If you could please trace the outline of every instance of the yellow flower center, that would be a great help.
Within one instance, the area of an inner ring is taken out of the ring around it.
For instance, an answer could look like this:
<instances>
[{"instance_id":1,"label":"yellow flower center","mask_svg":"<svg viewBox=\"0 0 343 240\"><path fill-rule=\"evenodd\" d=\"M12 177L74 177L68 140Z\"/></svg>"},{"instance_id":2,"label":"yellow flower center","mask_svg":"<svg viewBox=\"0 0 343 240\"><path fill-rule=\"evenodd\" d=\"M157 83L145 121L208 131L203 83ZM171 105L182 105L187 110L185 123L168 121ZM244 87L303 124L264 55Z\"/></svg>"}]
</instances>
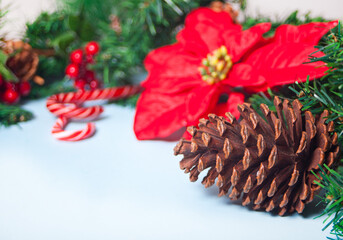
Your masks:
<instances>
[{"instance_id":1,"label":"yellow flower center","mask_svg":"<svg viewBox=\"0 0 343 240\"><path fill-rule=\"evenodd\" d=\"M233 64L231 56L227 54L227 49L225 46L221 46L221 47L215 50L211 53L207 55L207 57L202 60L202 66L198 68L200 72L203 80L209 84L211 85L225 79Z\"/></svg>"}]
</instances>

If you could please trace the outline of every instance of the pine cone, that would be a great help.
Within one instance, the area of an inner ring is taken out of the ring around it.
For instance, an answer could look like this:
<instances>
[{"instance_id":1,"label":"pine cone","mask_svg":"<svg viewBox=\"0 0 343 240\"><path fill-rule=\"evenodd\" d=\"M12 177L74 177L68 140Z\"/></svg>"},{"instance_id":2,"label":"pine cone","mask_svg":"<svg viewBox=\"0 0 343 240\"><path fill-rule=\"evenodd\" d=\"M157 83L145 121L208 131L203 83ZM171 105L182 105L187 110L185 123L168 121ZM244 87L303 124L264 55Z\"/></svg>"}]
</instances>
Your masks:
<instances>
[{"instance_id":1,"label":"pine cone","mask_svg":"<svg viewBox=\"0 0 343 240\"><path fill-rule=\"evenodd\" d=\"M229 3L224 3L220 1L214 1L210 3L209 8L210 8L214 11L219 12L224 11L230 14L231 17L234 22L236 23L238 22L237 20L239 13L239 12L234 9Z\"/></svg>"},{"instance_id":2,"label":"pine cone","mask_svg":"<svg viewBox=\"0 0 343 240\"><path fill-rule=\"evenodd\" d=\"M227 119L211 114L208 120L202 118L199 122L199 128L189 126L188 130L192 136L191 141L182 139L174 149L175 155L184 154L180 164L181 169L190 174L190 181L196 181L203 170L209 169L202 182L207 187L214 185L216 178L220 196L226 195L232 187L229 197L235 200L242 196L242 206L252 204L254 210L261 209L267 211L278 210L279 215L296 211L301 214L305 205L313 200L314 194L321 188L313 182L317 179L313 173L320 171L319 166L325 164L332 167L337 161L340 149L337 145L338 136L334 131L333 122L325 123L329 111L325 111L315 119L310 111L301 111L302 105L297 99L290 105L288 100L281 101L276 97L273 102L277 110L277 114L272 113L264 103L260 105L266 121L247 103L238 106L242 119L239 124L230 113L226 113Z\"/></svg>"},{"instance_id":3,"label":"pine cone","mask_svg":"<svg viewBox=\"0 0 343 240\"><path fill-rule=\"evenodd\" d=\"M110 17L111 23L110 25L113 30L119 35L122 33L122 28L121 26L119 17L115 15L111 15Z\"/></svg>"},{"instance_id":4,"label":"pine cone","mask_svg":"<svg viewBox=\"0 0 343 240\"><path fill-rule=\"evenodd\" d=\"M33 78L37 69L39 60L39 56L35 53L30 45L21 41L8 41L3 49L5 53L9 54L11 56L7 60L6 64L9 69L17 76L20 81L28 81Z\"/></svg>"}]
</instances>

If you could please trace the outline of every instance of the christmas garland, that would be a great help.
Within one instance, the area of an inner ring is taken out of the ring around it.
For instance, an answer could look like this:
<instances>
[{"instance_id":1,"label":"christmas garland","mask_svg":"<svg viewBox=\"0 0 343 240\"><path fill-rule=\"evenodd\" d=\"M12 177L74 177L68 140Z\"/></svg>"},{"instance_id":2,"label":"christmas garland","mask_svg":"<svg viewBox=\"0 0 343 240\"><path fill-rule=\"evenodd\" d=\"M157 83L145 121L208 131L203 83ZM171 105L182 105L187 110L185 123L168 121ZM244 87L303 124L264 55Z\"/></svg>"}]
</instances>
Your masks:
<instances>
[{"instance_id":1,"label":"christmas garland","mask_svg":"<svg viewBox=\"0 0 343 240\"><path fill-rule=\"evenodd\" d=\"M342 72L343 34L340 23L334 30L335 22L328 22L321 18L311 18L308 14L301 21L296 11L283 21L271 21L265 17L253 18L246 16L241 26L236 21L237 12L227 5L215 1L211 6L212 10L202 9L207 18L206 23L192 10L201 6L208 6L211 1L189 1L185 0L163 1L125 1L109 0L103 1L76 0L65 2L63 9L50 13L43 13L32 23L28 24L24 43L4 42L3 51L0 55L1 88L0 125L7 126L31 119L33 115L17 105L20 97L27 100L50 96L48 103L50 112L65 111L64 103L73 103L78 106L67 110L74 113L80 114L82 95L78 92L67 95L57 93L80 89L91 99L101 95L103 99L118 99L117 87L105 96L105 91L97 90L100 78L104 87L119 86L132 83L131 77L142 70L142 62L151 49L173 43L175 36L188 14L184 29L177 35L177 43L154 51L148 55L144 63L149 75L144 84L145 90L138 102L135 123L135 132L138 139L157 139L172 140L179 139L187 126L190 135L183 135L193 140L181 140L175 149L175 154L183 154L184 158L180 163L181 167L190 174L191 180L196 180L198 174L206 168L211 168L203 181L206 187L213 184L216 178L221 195L227 194L232 184L230 197L235 199L244 191L243 204L252 203L254 208L269 211L277 209L280 215L303 210L304 204L312 200L316 191L321 187L326 191L323 200L326 207L320 216L327 216L325 228L332 228L331 232L339 239L343 239L343 173L337 145L342 147L343 137L343 114L342 103L343 91ZM195 38L197 31L193 24L207 24L210 18L216 19L215 26L228 31L227 37L246 35L251 42L245 44L247 49L234 48L228 49L226 45L209 44L209 50L196 62L201 62L201 68L190 71L174 80L183 81L182 94L191 91L190 98L184 98L178 92L170 77L154 71L156 67L169 70L160 64L161 58L167 58L167 53L175 53L179 61L188 42L200 52L202 48ZM257 76L249 82L256 73L247 68L239 69L253 55L263 55L278 40L293 41L287 38L289 29L301 32L311 35L300 40L301 48L287 48L288 56L291 60L304 48L303 57L310 55L310 62L300 71L299 82L288 79L279 79L275 75L266 80ZM95 126L88 125L87 131L78 131L78 136L62 131L69 118L61 114L55 114L60 117L52 130L57 139L75 141L92 135ZM164 121L169 117L154 116L155 122L149 124L146 115L156 114L148 109L156 109L156 102L148 99L158 99L174 104L181 103L171 111L167 108L162 108L175 116L174 121ZM306 157L312 160L306 165L288 164L286 159L282 157L281 148L297 156L295 162L301 162ZM243 136L241 140L226 138L228 130ZM136 105L137 95L127 100L120 100L122 104ZM273 141L267 130L276 129L279 134ZM203 82L203 88L193 88L192 84L198 80ZM275 172L273 166L284 166L285 173ZM292 119L300 119L307 124L296 126ZM228 110L234 114L228 114L226 119L213 114L223 115ZM239 1L241 9L245 9L245 1ZM245 120L239 123L234 119L240 116ZM249 96L249 104L243 103L245 96ZM288 135L291 125L297 130ZM90 115L98 116L102 111L100 107L98 112ZM260 161L261 156L267 157L267 162ZM191 75L200 72L201 76L197 78ZM140 87L133 90L134 94L141 91ZM228 165L228 159L233 159L234 164ZM242 85L241 80L245 76L247 81ZM207 120L198 120L210 114ZM238 87L244 86L246 91L241 91ZM243 104L237 109L231 106ZM289 26L283 24L299 25L299 27ZM222 24L227 17L231 20ZM237 79L231 72L236 71ZM189 126L199 124L199 128ZM262 44L266 51L260 50ZM242 149L239 153L233 149ZM312 82L314 74L317 79ZM282 192L277 191L285 186ZM39 57L39 65L35 64ZM311 73L312 78L306 78ZM172 98L176 92L177 98ZM324 140L318 140L322 135ZM311 49L316 45L317 50Z\"/></svg>"}]
</instances>

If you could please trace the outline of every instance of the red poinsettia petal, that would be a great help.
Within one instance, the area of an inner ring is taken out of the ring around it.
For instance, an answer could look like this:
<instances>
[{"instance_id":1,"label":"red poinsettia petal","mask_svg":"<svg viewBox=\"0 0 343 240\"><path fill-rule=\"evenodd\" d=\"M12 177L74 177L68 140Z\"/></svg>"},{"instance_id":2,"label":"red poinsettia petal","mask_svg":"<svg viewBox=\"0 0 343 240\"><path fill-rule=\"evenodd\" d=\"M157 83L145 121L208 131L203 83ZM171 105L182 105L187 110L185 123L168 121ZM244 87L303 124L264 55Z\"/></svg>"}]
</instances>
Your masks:
<instances>
[{"instance_id":1,"label":"red poinsettia petal","mask_svg":"<svg viewBox=\"0 0 343 240\"><path fill-rule=\"evenodd\" d=\"M315 22L301 25L297 26L285 24L286 25L282 25L276 29L275 36L271 39L273 42L286 43L292 42L295 43L306 43L312 45L316 45L323 36L331 29L338 25L338 21L333 21L331 22Z\"/></svg>"},{"instance_id":2,"label":"red poinsettia petal","mask_svg":"<svg viewBox=\"0 0 343 240\"><path fill-rule=\"evenodd\" d=\"M190 52L199 58L203 58L207 56L207 54L223 45L224 41L219 32L215 27L210 27L205 24L201 24L201 27L203 27L209 35L203 35L194 29L190 28L185 28L178 33L176 37L179 42ZM212 36L211 39L209 39L209 36Z\"/></svg>"},{"instance_id":3,"label":"red poinsettia petal","mask_svg":"<svg viewBox=\"0 0 343 240\"><path fill-rule=\"evenodd\" d=\"M234 64L232 69L231 69L227 78L220 83L234 87L249 86L257 87L258 86L264 85L266 81L264 77L260 75L255 66L249 64L243 63L237 63L239 64Z\"/></svg>"},{"instance_id":4,"label":"red poinsettia petal","mask_svg":"<svg viewBox=\"0 0 343 240\"><path fill-rule=\"evenodd\" d=\"M191 27L195 26L200 23L207 23L216 27L221 30L234 27L238 28L242 28L239 25L234 23L229 13L225 11L222 11L218 12L206 7L200 7L188 14L188 15L185 20L185 26L187 27Z\"/></svg>"},{"instance_id":5,"label":"red poinsettia petal","mask_svg":"<svg viewBox=\"0 0 343 240\"><path fill-rule=\"evenodd\" d=\"M208 118L208 114L213 113L217 115L218 116L225 116L225 113L229 112L237 119L239 119L240 115L240 114L237 108L238 105L244 103L244 96L242 93L234 92L230 92L232 93L228 93L228 100L225 102L221 103L217 103L214 107L207 109L207 111L202 114L198 119L193 119L193 121L188 121L188 126L197 126L199 123L199 119L204 118ZM182 137L186 139L190 139L193 137L186 131L183 135Z\"/></svg>"},{"instance_id":6,"label":"red poinsettia petal","mask_svg":"<svg viewBox=\"0 0 343 240\"><path fill-rule=\"evenodd\" d=\"M311 45L299 43L295 43L279 44L273 43L259 49L250 55L245 62L246 63L251 65L258 70L260 75L264 76L268 84L266 87L292 83L296 81L305 81L308 75L310 75L310 79L320 77L324 75L327 68L323 67L323 62L318 62L307 64L303 64L309 61L309 55L317 50ZM313 56L319 57L323 55L323 52L318 52Z\"/></svg>"},{"instance_id":7,"label":"red poinsettia petal","mask_svg":"<svg viewBox=\"0 0 343 240\"><path fill-rule=\"evenodd\" d=\"M240 115L240 114L237 108L238 105L244 103L244 95L240 93L235 92L231 92L227 101L228 102L223 103L219 103L215 105L213 109L209 109L208 112L205 113L198 119L203 118L208 118L208 114L213 113L219 116L225 116L225 113L230 112L237 119L239 119ZM192 136L186 131L184 132L183 138L190 140ZM194 120L193 122L189 122L188 125L191 126L197 126L199 122L199 120Z\"/></svg>"},{"instance_id":8,"label":"red poinsettia petal","mask_svg":"<svg viewBox=\"0 0 343 240\"><path fill-rule=\"evenodd\" d=\"M176 37L180 44L182 44L185 49L190 53L191 53L195 56L202 59L205 58L210 51L208 46L205 42L201 37L200 34L193 29L188 30L184 28L178 33ZM217 38L216 41L219 41L215 44L218 45L222 44L222 38Z\"/></svg>"},{"instance_id":9,"label":"red poinsettia petal","mask_svg":"<svg viewBox=\"0 0 343 240\"><path fill-rule=\"evenodd\" d=\"M240 115L240 114L237 107L240 104L244 103L244 95L241 93L235 92L231 92L228 97L228 98L227 102L217 104L213 110L213 114L214 113L219 116L225 116L225 113L229 112L237 119L239 119Z\"/></svg>"},{"instance_id":10,"label":"red poinsettia petal","mask_svg":"<svg viewBox=\"0 0 343 240\"><path fill-rule=\"evenodd\" d=\"M240 114L237 108L237 104L242 104L244 101L244 95L241 93L235 92L231 92L227 91L229 92L224 93L228 98L226 102L217 103L206 111L204 111L200 117L196 119L193 119L193 121L189 121L188 124L190 126L198 125L199 121L199 119L204 118L208 118L208 114L213 113L219 116L225 116L225 113L230 112L237 118L235 119L239 119Z\"/></svg>"},{"instance_id":11,"label":"red poinsettia petal","mask_svg":"<svg viewBox=\"0 0 343 240\"><path fill-rule=\"evenodd\" d=\"M198 69L201 64L201 58L198 58L187 52L185 50L180 44L173 44L173 45L160 48L153 51L148 55L144 62L146 67L149 72L146 80L141 84L147 89L155 89L155 91L166 93L174 93L181 92L205 83L201 79L200 74Z\"/></svg>"},{"instance_id":12,"label":"red poinsettia petal","mask_svg":"<svg viewBox=\"0 0 343 240\"><path fill-rule=\"evenodd\" d=\"M224 39L224 45L227 47L228 53L233 59L234 62L238 62L246 52L247 52L261 41L264 40L262 35L270 29L271 25L270 23L262 23L254 26L244 31L232 31L232 29L225 30L222 34L222 38Z\"/></svg>"},{"instance_id":13,"label":"red poinsettia petal","mask_svg":"<svg viewBox=\"0 0 343 240\"><path fill-rule=\"evenodd\" d=\"M242 27L239 25L233 23L230 14L224 11L220 12L216 12L208 8L200 8L190 13L187 17L185 21L185 27L177 36L177 40L181 43L185 45L188 50L194 52L194 54L202 54L203 57L214 50L225 44L223 37L223 32L227 30L237 32L241 32Z\"/></svg>"},{"instance_id":14,"label":"red poinsettia petal","mask_svg":"<svg viewBox=\"0 0 343 240\"><path fill-rule=\"evenodd\" d=\"M197 121L201 117L205 114L209 113L214 108L218 101L222 86L219 84L215 84L211 85L207 84L205 86L199 87L193 90L188 96L187 101L186 99L187 113L187 120L188 124L191 124Z\"/></svg>"},{"instance_id":15,"label":"red poinsettia petal","mask_svg":"<svg viewBox=\"0 0 343 240\"><path fill-rule=\"evenodd\" d=\"M179 44L177 43L169 45L165 46L164 46L151 51L146 57L144 61L144 65L147 71L149 71L158 66L163 66L166 61L172 56L178 53L182 48L183 47Z\"/></svg>"},{"instance_id":16,"label":"red poinsettia petal","mask_svg":"<svg viewBox=\"0 0 343 240\"><path fill-rule=\"evenodd\" d=\"M270 75L267 77L268 81L268 87L279 86L279 85L290 84L294 83L296 81L301 82L305 82L309 76L310 81L316 78L319 78L325 75L325 71L329 69L319 63L314 66L305 64L300 66L286 68L284 69L276 69L270 72ZM277 78L277 81L272 80Z\"/></svg>"},{"instance_id":17,"label":"red poinsettia petal","mask_svg":"<svg viewBox=\"0 0 343 240\"><path fill-rule=\"evenodd\" d=\"M172 140L178 140L183 134L187 124L186 117L186 107L185 103L187 94L182 94L171 96L159 93L156 93L146 90L141 95L137 103L134 125L134 129L137 139L142 140L151 140L155 139Z\"/></svg>"}]
</instances>

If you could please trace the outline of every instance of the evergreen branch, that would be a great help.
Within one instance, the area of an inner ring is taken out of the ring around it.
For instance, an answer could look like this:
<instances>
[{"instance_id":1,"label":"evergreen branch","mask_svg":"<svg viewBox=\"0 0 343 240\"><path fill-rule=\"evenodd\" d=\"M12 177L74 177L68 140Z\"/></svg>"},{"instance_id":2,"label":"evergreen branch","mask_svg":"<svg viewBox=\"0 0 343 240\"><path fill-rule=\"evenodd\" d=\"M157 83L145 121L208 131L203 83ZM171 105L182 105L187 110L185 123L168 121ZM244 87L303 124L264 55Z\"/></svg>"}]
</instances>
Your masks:
<instances>
[{"instance_id":1,"label":"evergreen branch","mask_svg":"<svg viewBox=\"0 0 343 240\"><path fill-rule=\"evenodd\" d=\"M32 88L30 94L25 98L31 99L35 99L44 98L58 93L65 92L69 92L74 90L74 89L71 84L68 84L67 80L60 80L58 81L53 81L49 82L49 81L44 84L44 86L38 85L34 83L32 83Z\"/></svg>"},{"instance_id":2,"label":"evergreen branch","mask_svg":"<svg viewBox=\"0 0 343 240\"><path fill-rule=\"evenodd\" d=\"M253 108L256 109L261 116L263 116L262 112L260 109L260 105L262 104L266 104L269 108L272 111L276 111L275 106L273 102L273 99L276 94L272 92L273 91L269 88L267 89L268 97L264 92L260 92L251 96L248 101L249 102L251 103ZM279 94L278 95L279 97Z\"/></svg>"},{"instance_id":3,"label":"evergreen branch","mask_svg":"<svg viewBox=\"0 0 343 240\"><path fill-rule=\"evenodd\" d=\"M323 229L324 230L328 228L328 227L332 225L332 230L329 232L334 235L335 235L336 239L343 239L343 177L342 173L337 172L329 168L324 164L324 166L329 173L328 175L321 166L319 166L321 170L320 175L315 183L321 186L326 192L325 198L321 200L327 205L320 216L316 217L318 218L326 215L327 216L324 222L326 224ZM327 239L333 239L332 237Z\"/></svg>"},{"instance_id":4,"label":"evergreen branch","mask_svg":"<svg viewBox=\"0 0 343 240\"><path fill-rule=\"evenodd\" d=\"M31 112L25 110L18 106L7 105L3 104L0 103L0 126L5 126L5 127L16 124L19 122L22 122L27 121L33 118L33 116Z\"/></svg>"}]
</instances>

